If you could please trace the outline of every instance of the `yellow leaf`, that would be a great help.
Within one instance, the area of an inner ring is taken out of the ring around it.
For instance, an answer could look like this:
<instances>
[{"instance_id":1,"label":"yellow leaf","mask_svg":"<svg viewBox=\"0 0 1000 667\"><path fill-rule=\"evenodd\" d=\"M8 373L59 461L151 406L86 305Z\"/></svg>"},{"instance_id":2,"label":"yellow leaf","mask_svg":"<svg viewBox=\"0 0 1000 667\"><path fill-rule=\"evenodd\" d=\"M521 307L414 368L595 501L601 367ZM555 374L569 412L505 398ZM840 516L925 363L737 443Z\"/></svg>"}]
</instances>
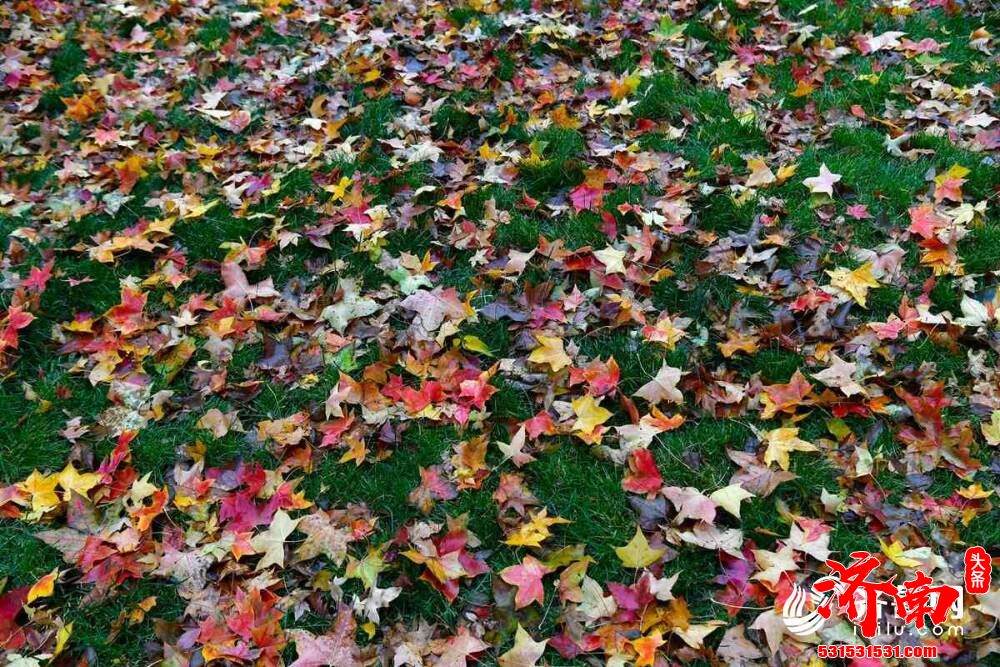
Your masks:
<instances>
[{"instance_id":1,"label":"yellow leaf","mask_svg":"<svg viewBox=\"0 0 1000 667\"><path fill-rule=\"evenodd\" d=\"M497 151L493 149L489 146L488 142L484 142L480 147L478 151L479 156L485 160L493 162L503 156Z\"/></svg>"},{"instance_id":2,"label":"yellow leaf","mask_svg":"<svg viewBox=\"0 0 1000 667\"><path fill-rule=\"evenodd\" d=\"M345 574L349 579L357 579L362 582L366 590L371 590L375 585L379 574L387 567L383 557L384 553L384 547L369 548L367 555L363 559L359 560L350 555ZM402 555L409 557L416 562L421 563L425 562L421 553L411 550ZM412 558L410 554L416 555L420 560Z\"/></svg>"},{"instance_id":3,"label":"yellow leaf","mask_svg":"<svg viewBox=\"0 0 1000 667\"><path fill-rule=\"evenodd\" d=\"M531 520L518 528L504 543L513 546L523 546L540 547L541 543L551 536L549 527L553 525L572 523L568 520L557 516L553 517L547 517L547 509L543 508L542 510L532 515Z\"/></svg>"},{"instance_id":4,"label":"yellow leaf","mask_svg":"<svg viewBox=\"0 0 1000 667\"><path fill-rule=\"evenodd\" d=\"M812 94L815 90L815 86L805 81L800 81L795 89L790 93L794 97L804 97Z\"/></svg>"},{"instance_id":5,"label":"yellow leaf","mask_svg":"<svg viewBox=\"0 0 1000 667\"><path fill-rule=\"evenodd\" d=\"M779 185L791 178L796 172L798 167L798 163L790 163L785 165L780 166L776 175L777 181Z\"/></svg>"},{"instance_id":6,"label":"yellow leaf","mask_svg":"<svg viewBox=\"0 0 1000 667\"><path fill-rule=\"evenodd\" d=\"M29 477L18 485L21 490L31 495L32 505L32 512L43 513L55 508L59 505L59 497L55 492L55 488L59 482L58 475L44 476L34 470Z\"/></svg>"},{"instance_id":7,"label":"yellow leaf","mask_svg":"<svg viewBox=\"0 0 1000 667\"><path fill-rule=\"evenodd\" d=\"M536 642L519 623L516 630L514 644L510 650L499 657L497 663L501 667L536 667L544 652L548 639Z\"/></svg>"},{"instance_id":8,"label":"yellow leaf","mask_svg":"<svg viewBox=\"0 0 1000 667\"><path fill-rule=\"evenodd\" d=\"M564 345L561 338L541 335L536 335L535 337L540 346L532 351L528 358L530 362L542 365L548 365L553 372L557 372L561 369L571 365L571 360L564 350Z\"/></svg>"},{"instance_id":9,"label":"yellow leaf","mask_svg":"<svg viewBox=\"0 0 1000 667\"><path fill-rule=\"evenodd\" d=\"M573 425L573 430L579 432L587 434L592 433L596 427L607 421L613 415L610 411L600 406L591 395L587 394L572 401L572 408L577 417Z\"/></svg>"},{"instance_id":10,"label":"yellow leaf","mask_svg":"<svg viewBox=\"0 0 1000 667\"><path fill-rule=\"evenodd\" d=\"M57 633L57 640L56 645L53 651L53 657L58 656L64 649L72 633L73 624L72 622L59 629Z\"/></svg>"},{"instance_id":11,"label":"yellow leaf","mask_svg":"<svg viewBox=\"0 0 1000 667\"><path fill-rule=\"evenodd\" d=\"M263 557L256 567L256 571L260 571L272 565L278 565L279 568L284 566L285 543L288 537L295 529L300 519L293 520L285 511L279 510L275 514L270 525L267 530L256 535L251 538L251 544L256 553L262 553Z\"/></svg>"},{"instance_id":12,"label":"yellow leaf","mask_svg":"<svg viewBox=\"0 0 1000 667\"><path fill-rule=\"evenodd\" d=\"M959 164L953 164L947 171L936 176L935 179L936 184L940 186L949 180L956 180L963 179L970 174L970 170L969 169Z\"/></svg>"},{"instance_id":13,"label":"yellow leaf","mask_svg":"<svg viewBox=\"0 0 1000 667\"><path fill-rule=\"evenodd\" d=\"M58 482L64 491L63 498L66 501L70 501L72 491L82 496L86 496L89 491L100 482L102 476L92 473L79 473L71 463L67 463L65 467L58 475Z\"/></svg>"},{"instance_id":14,"label":"yellow leaf","mask_svg":"<svg viewBox=\"0 0 1000 667\"><path fill-rule=\"evenodd\" d=\"M486 344L479 338L473 335L464 335L461 339L461 343L462 347L470 351L480 353L489 356L493 356L492 352Z\"/></svg>"},{"instance_id":15,"label":"yellow leaf","mask_svg":"<svg viewBox=\"0 0 1000 667\"><path fill-rule=\"evenodd\" d=\"M54 591L54 586L59 574L58 567L48 574L40 578L30 589L27 595L27 603L31 603L38 598L48 597L52 595Z\"/></svg>"},{"instance_id":16,"label":"yellow leaf","mask_svg":"<svg viewBox=\"0 0 1000 667\"><path fill-rule=\"evenodd\" d=\"M612 100L619 101L625 98L636 90L641 82L641 77L635 74L633 74L624 78L621 82L612 79L609 85L612 95Z\"/></svg>"},{"instance_id":17,"label":"yellow leaf","mask_svg":"<svg viewBox=\"0 0 1000 667\"><path fill-rule=\"evenodd\" d=\"M145 615L155 607L157 603L157 596L148 596L142 600L130 611L128 616L130 625L135 625L142 622L145 618Z\"/></svg>"},{"instance_id":18,"label":"yellow leaf","mask_svg":"<svg viewBox=\"0 0 1000 667\"><path fill-rule=\"evenodd\" d=\"M901 567L910 568L916 567L922 565L922 561L917 560L903 555L904 550L901 542L894 542L890 545L879 539L880 545L882 551L892 562Z\"/></svg>"},{"instance_id":19,"label":"yellow leaf","mask_svg":"<svg viewBox=\"0 0 1000 667\"><path fill-rule=\"evenodd\" d=\"M766 186L775 183L777 179L774 174L763 160L759 158L747 158L746 163L747 167L751 172L745 184L748 188Z\"/></svg>"},{"instance_id":20,"label":"yellow leaf","mask_svg":"<svg viewBox=\"0 0 1000 667\"><path fill-rule=\"evenodd\" d=\"M764 438L767 443L767 448L764 455L764 462L766 466L776 462L784 470L788 470L790 464L789 455L791 451L802 451L806 452L817 451L816 446L797 437L799 429L792 427L782 427L765 433Z\"/></svg>"},{"instance_id":21,"label":"yellow leaf","mask_svg":"<svg viewBox=\"0 0 1000 667\"><path fill-rule=\"evenodd\" d=\"M551 111L549 115L553 123L558 127L562 129L575 129L581 126L581 122L568 111L564 104Z\"/></svg>"},{"instance_id":22,"label":"yellow leaf","mask_svg":"<svg viewBox=\"0 0 1000 667\"><path fill-rule=\"evenodd\" d=\"M623 262L626 256L626 252L616 249L610 245L603 249L593 252L594 257L605 266L605 274L611 274L616 273L625 274L626 270Z\"/></svg>"},{"instance_id":23,"label":"yellow leaf","mask_svg":"<svg viewBox=\"0 0 1000 667\"><path fill-rule=\"evenodd\" d=\"M831 285L848 293L861 307L866 307L866 299L869 288L877 288L881 284L872 276L872 263L866 263L852 271L842 267L826 272L831 277Z\"/></svg>"},{"instance_id":24,"label":"yellow leaf","mask_svg":"<svg viewBox=\"0 0 1000 667\"><path fill-rule=\"evenodd\" d=\"M723 488L716 490L708 498L737 518L740 518L740 505L743 500L754 497L754 494L746 490L738 484L731 484Z\"/></svg>"},{"instance_id":25,"label":"yellow leaf","mask_svg":"<svg viewBox=\"0 0 1000 667\"><path fill-rule=\"evenodd\" d=\"M640 568L645 567L655 562L664 554L664 550L651 548L646 538L638 526L635 535L629 543L621 547L616 547L615 551L625 567L634 568Z\"/></svg>"},{"instance_id":26,"label":"yellow leaf","mask_svg":"<svg viewBox=\"0 0 1000 667\"><path fill-rule=\"evenodd\" d=\"M1000 410L994 410L991 415L991 421L981 425L981 430L989 445L995 446L1000 445Z\"/></svg>"},{"instance_id":27,"label":"yellow leaf","mask_svg":"<svg viewBox=\"0 0 1000 667\"><path fill-rule=\"evenodd\" d=\"M988 498L994 494L994 490L987 490L983 488L981 484L978 482L967 487L962 488L957 491L959 495L967 499L972 500Z\"/></svg>"},{"instance_id":28,"label":"yellow leaf","mask_svg":"<svg viewBox=\"0 0 1000 667\"><path fill-rule=\"evenodd\" d=\"M353 184L353 180L345 176L342 176L338 183L324 186L323 189L324 190L332 195L334 200L340 200L344 198L347 192L347 188Z\"/></svg>"}]
</instances>

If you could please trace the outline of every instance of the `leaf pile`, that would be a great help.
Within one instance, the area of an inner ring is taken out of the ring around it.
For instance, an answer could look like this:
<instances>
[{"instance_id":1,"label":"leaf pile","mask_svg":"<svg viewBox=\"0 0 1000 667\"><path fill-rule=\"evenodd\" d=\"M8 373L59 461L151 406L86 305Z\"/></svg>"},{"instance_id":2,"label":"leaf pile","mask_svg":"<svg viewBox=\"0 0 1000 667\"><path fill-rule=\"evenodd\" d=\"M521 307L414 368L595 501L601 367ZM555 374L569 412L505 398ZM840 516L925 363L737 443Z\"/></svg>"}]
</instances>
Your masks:
<instances>
[{"instance_id":1,"label":"leaf pile","mask_svg":"<svg viewBox=\"0 0 1000 667\"><path fill-rule=\"evenodd\" d=\"M622 2L181 2L20 0L0 7L0 225L6 238L0 254L0 443L0 644L6 664L368 665L533 667L542 664L820 664L815 645L855 641L848 619L836 615L812 639L789 635L779 614L793 587L828 573L824 561L864 549L880 556L879 577L961 583L965 547L1000 548L995 485L1000 466L1000 257L997 11L977 0ZM999 652L1000 592L965 597L962 636L923 637L946 660L971 665Z\"/></svg>"}]
</instances>

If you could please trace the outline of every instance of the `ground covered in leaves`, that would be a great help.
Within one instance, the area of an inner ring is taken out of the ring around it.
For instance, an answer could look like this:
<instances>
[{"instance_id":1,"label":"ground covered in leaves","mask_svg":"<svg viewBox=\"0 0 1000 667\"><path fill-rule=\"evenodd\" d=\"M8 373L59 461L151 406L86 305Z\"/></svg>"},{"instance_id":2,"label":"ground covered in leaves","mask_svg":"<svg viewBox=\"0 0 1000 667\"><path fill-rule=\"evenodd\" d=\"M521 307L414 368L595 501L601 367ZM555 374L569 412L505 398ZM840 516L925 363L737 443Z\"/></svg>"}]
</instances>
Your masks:
<instances>
[{"instance_id":1,"label":"ground covered in leaves","mask_svg":"<svg viewBox=\"0 0 1000 667\"><path fill-rule=\"evenodd\" d=\"M811 639L788 635L779 613L791 590L828 572L823 562L863 548L880 556L879 578L926 573L941 583L960 583L964 548L976 543L1000 554L1000 517L993 489L1000 469L1000 353L997 9L976 0L548 2L92 1L21 0L0 5L0 427L0 646L8 664L247 664L531 667L537 664L819 664L815 644L852 640L851 623L836 615ZM965 597L964 637L923 638L952 663L986 663L999 649L1000 592Z\"/></svg>"}]
</instances>

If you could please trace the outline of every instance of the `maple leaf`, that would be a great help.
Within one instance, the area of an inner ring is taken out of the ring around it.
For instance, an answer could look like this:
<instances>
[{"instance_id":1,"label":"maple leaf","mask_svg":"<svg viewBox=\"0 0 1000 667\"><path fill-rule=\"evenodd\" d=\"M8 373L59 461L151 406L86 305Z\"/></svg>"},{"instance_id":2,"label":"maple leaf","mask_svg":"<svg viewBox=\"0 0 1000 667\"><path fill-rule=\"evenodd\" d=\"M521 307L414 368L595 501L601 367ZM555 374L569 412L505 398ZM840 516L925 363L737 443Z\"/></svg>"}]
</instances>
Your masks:
<instances>
[{"instance_id":1,"label":"maple leaf","mask_svg":"<svg viewBox=\"0 0 1000 667\"><path fill-rule=\"evenodd\" d=\"M743 532L736 528L721 529L711 524L699 522L689 531L680 532L680 538L689 544L693 544L710 551L724 551L734 557L742 557L740 550L743 544Z\"/></svg>"},{"instance_id":2,"label":"maple leaf","mask_svg":"<svg viewBox=\"0 0 1000 667\"><path fill-rule=\"evenodd\" d=\"M572 386L582 382L587 384L589 394L596 396L603 396L615 390L620 380L620 368L612 355L606 363L597 358L582 368L571 368L569 384Z\"/></svg>"},{"instance_id":3,"label":"maple leaf","mask_svg":"<svg viewBox=\"0 0 1000 667\"><path fill-rule=\"evenodd\" d=\"M653 494L663 486L663 479L652 453L648 449L640 448L632 451L629 460L630 473L622 480L622 486L624 490L634 493L642 493Z\"/></svg>"},{"instance_id":4,"label":"maple leaf","mask_svg":"<svg viewBox=\"0 0 1000 667\"><path fill-rule=\"evenodd\" d=\"M691 487L683 487L667 486L662 489L662 494L669 499L677 511L674 522L678 524L689 518L704 521L710 524L714 522L716 514L716 503L702 494L698 489Z\"/></svg>"},{"instance_id":5,"label":"maple leaf","mask_svg":"<svg viewBox=\"0 0 1000 667\"><path fill-rule=\"evenodd\" d=\"M841 180L841 175L832 173L828 168L824 162L820 167L819 176L804 179L803 184L809 189L812 194L825 194L833 197L833 186Z\"/></svg>"},{"instance_id":6,"label":"maple leaf","mask_svg":"<svg viewBox=\"0 0 1000 667\"><path fill-rule=\"evenodd\" d=\"M753 630L763 630L768 647L772 655L777 655L781 645L782 640L787 631L787 624L783 617L777 613L773 609L769 609L758 615L751 627Z\"/></svg>"},{"instance_id":7,"label":"maple leaf","mask_svg":"<svg viewBox=\"0 0 1000 667\"><path fill-rule=\"evenodd\" d=\"M432 291L420 289L399 303L400 307L415 312L414 323L415 329L425 337L438 331L445 320L458 321L474 315L475 311L459 300L455 288L437 288Z\"/></svg>"},{"instance_id":8,"label":"maple leaf","mask_svg":"<svg viewBox=\"0 0 1000 667\"><path fill-rule=\"evenodd\" d=\"M887 543L880 538L879 542L881 550L893 563L903 568L915 568L924 565L922 561L906 555L904 546L901 542L895 541Z\"/></svg>"},{"instance_id":9,"label":"maple leaf","mask_svg":"<svg viewBox=\"0 0 1000 667\"><path fill-rule=\"evenodd\" d=\"M740 506L743 500L755 497L754 494L746 490L740 484L731 484L727 486L717 490L710 494L709 498L715 503L737 518L740 518Z\"/></svg>"},{"instance_id":10,"label":"maple leaf","mask_svg":"<svg viewBox=\"0 0 1000 667\"><path fill-rule=\"evenodd\" d=\"M375 585L378 576L386 567L386 563L384 559L384 548L369 548L365 557L359 560L350 555L345 573L348 578L359 579L366 589L372 589Z\"/></svg>"},{"instance_id":11,"label":"maple leaf","mask_svg":"<svg viewBox=\"0 0 1000 667\"><path fill-rule=\"evenodd\" d=\"M557 516L551 517L547 516L547 509L543 508L540 512L532 513L529 521L521 526L503 542L512 546L524 546L539 547L543 541L547 540L551 535L549 527L555 525L572 523L568 520Z\"/></svg>"},{"instance_id":12,"label":"maple leaf","mask_svg":"<svg viewBox=\"0 0 1000 667\"><path fill-rule=\"evenodd\" d=\"M769 385L764 388L761 400L764 407L761 414L761 419L771 419L779 412L787 412L794 413L799 406L808 405L807 397L812 389L811 385L797 368L788 383Z\"/></svg>"},{"instance_id":13,"label":"maple leaf","mask_svg":"<svg viewBox=\"0 0 1000 667\"><path fill-rule=\"evenodd\" d=\"M0 594L0 648L8 652L17 650L23 646L27 640L24 629L16 619L23 609L28 591L27 587L11 589Z\"/></svg>"},{"instance_id":14,"label":"maple leaf","mask_svg":"<svg viewBox=\"0 0 1000 667\"><path fill-rule=\"evenodd\" d=\"M688 335L684 329L691 324L691 320L687 318L671 318L670 315L664 312L659 317L656 324L643 327L641 333L648 340L661 343L671 352L676 348L677 343Z\"/></svg>"},{"instance_id":15,"label":"maple leaf","mask_svg":"<svg viewBox=\"0 0 1000 667\"><path fill-rule=\"evenodd\" d=\"M798 478L795 474L784 470L774 470L765 465L760 465L760 461L752 454L733 450L727 450L727 456L732 459L741 469L733 475L731 482L740 484L744 488L758 496L765 497L771 494L779 484Z\"/></svg>"},{"instance_id":16,"label":"maple leaf","mask_svg":"<svg viewBox=\"0 0 1000 667\"><path fill-rule=\"evenodd\" d=\"M996 492L993 490L988 490L982 487L978 482L957 490L956 493L962 497L971 500L984 499L992 496Z\"/></svg>"},{"instance_id":17,"label":"maple leaf","mask_svg":"<svg viewBox=\"0 0 1000 667\"><path fill-rule=\"evenodd\" d=\"M658 630L650 634L630 641L631 647L636 653L635 667L653 667L656 659L656 652L658 648L666 643L661 632Z\"/></svg>"},{"instance_id":18,"label":"maple leaf","mask_svg":"<svg viewBox=\"0 0 1000 667\"><path fill-rule=\"evenodd\" d=\"M602 250L592 252L594 256L604 265L606 274L612 274L616 273L625 274L626 272L623 261L626 255L624 251L617 250L610 245Z\"/></svg>"},{"instance_id":19,"label":"maple leaf","mask_svg":"<svg viewBox=\"0 0 1000 667\"><path fill-rule=\"evenodd\" d=\"M54 592L55 584L59 575L59 570L57 568L48 574L42 577L32 585L27 594L26 601L29 604L37 599L45 597L50 597Z\"/></svg>"},{"instance_id":20,"label":"maple leaf","mask_svg":"<svg viewBox=\"0 0 1000 667\"><path fill-rule=\"evenodd\" d=\"M275 513L268 529L254 536L251 541L254 551L263 555L256 568L257 572L275 564L281 568L284 564L284 547L286 539L295 529L300 519L292 520L285 511L280 510Z\"/></svg>"},{"instance_id":21,"label":"maple leaf","mask_svg":"<svg viewBox=\"0 0 1000 667\"><path fill-rule=\"evenodd\" d=\"M827 270L826 273L831 277L831 286L844 290L862 307L866 307L867 292L871 288L876 288L881 285L873 276L871 263L866 263L852 271L840 266L833 271Z\"/></svg>"},{"instance_id":22,"label":"maple leaf","mask_svg":"<svg viewBox=\"0 0 1000 667\"><path fill-rule=\"evenodd\" d=\"M978 604L972 606L971 608L996 619L1000 619L1000 589L983 594L975 595Z\"/></svg>"},{"instance_id":23,"label":"maple leaf","mask_svg":"<svg viewBox=\"0 0 1000 667\"><path fill-rule=\"evenodd\" d=\"M380 620L378 609L388 607L392 601L399 597L403 590L401 587L392 586L387 588L379 588L377 585L372 587L368 595L363 599L355 595L352 601L352 606L356 614L360 614L373 623L378 623Z\"/></svg>"},{"instance_id":24,"label":"maple leaf","mask_svg":"<svg viewBox=\"0 0 1000 667\"><path fill-rule=\"evenodd\" d=\"M764 657L758 647L746 638L744 625L740 623L727 629L716 651L717 655L722 658L725 664L735 667L748 667Z\"/></svg>"},{"instance_id":25,"label":"maple leaf","mask_svg":"<svg viewBox=\"0 0 1000 667\"><path fill-rule=\"evenodd\" d=\"M246 299L264 299L278 296L278 292L274 290L272 279L268 278L254 286L250 284L243 270L238 263L231 261L224 261L221 266L221 276L226 288L222 294L241 302Z\"/></svg>"},{"instance_id":26,"label":"maple leaf","mask_svg":"<svg viewBox=\"0 0 1000 667\"><path fill-rule=\"evenodd\" d=\"M867 206L862 204L857 204L846 207L845 213L856 220L862 220L869 219L872 217L868 210Z\"/></svg>"},{"instance_id":27,"label":"maple leaf","mask_svg":"<svg viewBox=\"0 0 1000 667\"><path fill-rule=\"evenodd\" d=\"M18 488L31 497L32 513L41 514L55 508L59 505L59 497L54 491L59 482L59 475L55 474L48 476L41 475L36 469L27 479L18 484Z\"/></svg>"},{"instance_id":28,"label":"maple leaf","mask_svg":"<svg viewBox=\"0 0 1000 667\"><path fill-rule=\"evenodd\" d=\"M868 396L867 391L853 378L857 371L857 364L846 361L835 354L831 353L832 364L826 369L813 374L813 377L827 386L840 389L847 396L858 394Z\"/></svg>"},{"instance_id":29,"label":"maple leaf","mask_svg":"<svg viewBox=\"0 0 1000 667\"><path fill-rule=\"evenodd\" d=\"M948 224L948 220L942 217L937 214L933 205L929 203L925 203L918 206L912 207L908 210L911 222L908 231L911 233L916 234L925 239L930 239L936 236L937 230Z\"/></svg>"},{"instance_id":30,"label":"maple leaf","mask_svg":"<svg viewBox=\"0 0 1000 667\"><path fill-rule=\"evenodd\" d=\"M748 354L754 354L759 348L758 342L759 337L753 334L747 335L734 330L729 330L727 333L727 341L718 344L720 350L725 358L732 358L736 353L741 352Z\"/></svg>"},{"instance_id":31,"label":"maple leaf","mask_svg":"<svg viewBox=\"0 0 1000 667\"><path fill-rule=\"evenodd\" d=\"M576 419L572 426L573 431L585 434L592 434L598 427L611 418L612 414L610 411L600 406L597 400L589 394L585 395L573 400L571 404Z\"/></svg>"},{"instance_id":32,"label":"maple leaf","mask_svg":"<svg viewBox=\"0 0 1000 667\"><path fill-rule=\"evenodd\" d=\"M674 633L682 639L687 645L693 649L702 649L704 645L704 641L708 635L725 624L721 621L707 621L709 622L698 624L691 624L685 628L674 628Z\"/></svg>"},{"instance_id":33,"label":"maple leaf","mask_svg":"<svg viewBox=\"0 0 1000 667\"><path fill-rule=\"evenodd\" d=\"M621 547L616 547L615 551L624 566L631 568L643 568L657 561L665 552L663 549L655 549L650 546L645 536L638 526L635 533L631 541Z\"/></svg>"},{"instance_id":34,"label":"maple leaf","mask_svg":"<svg viewBox=\"0 0 1000 667\"><path fill-rule=\"evenodd\" d=\"M431 511L436 500L450 500L456 497L458 492L454 485L442 475L441 466L433 466L429 468L419 467L420 480L419 486L413 489L409 495L409 502L416 506L422 513L427 514Z\"/></svg>"},{"instance_id":35,"label":"maple leaf","mask_svg":"<svg viewBox=\"0 0 1000 667\"><path fill-rule=\"evenodd\" d=\"M988 444L995 446L1000 445L1000 410L992 410L990 422L981 424L981 430Z\"/></svg>"},{"instance_id":36,"label":"maple leaf","mask_svg":"<svg viewBox=\"0 0 1000 667\"><path fill-rule=\"evenodd\" d=\"M545 575L554 571L533 556L527 555L519 565L509 566L500 572L501 580L518 588L515 597L515 608L520 609L536 602L540 604L544 604L544 591L542 580Z\"/></svg>"},{"instance_id":37,"label":"maple leaf","mask_svg":"<svg viewBox=\"0 0 1000 667\"><path fill-rule=\"evenodd\" d=\"M467 667L467 660L470 656L483 652L490 646L477 637L470 634L467 627L462 626L457 629L457 634L447 640L443 651L436 662L434 667Z\"/></svg>"},{"instance_id":38,"label":"maple leaf","mask_svg":"<svg viewBox=\"0 0 1000 667\"><path fill-rule=\"evenodd\" d=\"M800 517L791 525L789 538L784 542L795 550L809 555L821 562L825 562L831 553L829 547L832 528L818 519L812 519L804 517Z\"/></svg>"},{"instance_id":39,"label":"maple leaf","mask_svg":"<svg viewBox=\"0 0 1000 667\"><path fill-rule=\"evenodd\" d=\"M962 202L962 196L961 187L965 182L965 176L969 175L970 170L962 165L955 164L945 172L934 177L936 186L934 194L935 201L940 202L946 200L950 200L956 202Z\"/></svg>"},{"instance_id":40,"label":"maple leaf","mask_svg":"<svg viewBox=\"0 0 1000 667\"><path fill-rule=\"evenodd\" d=\"M657 28L650 33L655 39L666 41L679 37L686 29L687 23L676 24L669 15L665 15L661 17Z\"/></svg>"},{"instance_id":41,"label":"maple leaf","mask_svg":"<svg viewBox=\"0 0 1000 667\"><path fill-rule=\"evenodd\" d=\"M751 172L745 184L747 188L752 188L766 186L775 183L777 179L774 174L763 160L759 158L748 158L746 161L747 167Z\"/></svg>"},{"instance_id":42,"label":"maple leaf","mask_svg":"<svg viewBox=\"0 0 1000 667\"><path fill-rule=\"evenodd\" d=\"M683 403L683 396L676 386L684 374L680 369L670 366L665 361L654 378L642 386L634 395L644 399L654 405L664 400L679 404Z\"/></svg>"},{"instance_id":43,"label":"maple leaf","mask_svg":"<svg viewBox=\"0 0 1000 667\"><path fill-rule=\"evenodd\" d=\"M338 611L333 628L329 634L316 636L306 630L298 629L289 630L289 634L296 646L297 658L289 667L362 667L361 652L355 641L356 624L350 608L342 605Z\"/></svg>"},{"instance_id":44,"label":"maple leaf","mask_svg":"<svg viewBox=\"0 0 1000 667\"><path fill-rule=\"evenodd\" d=\"M794 552L790 546L784 545L776 552L760 549L753 551L756 563L760 571L750 579L763 581L774 586L778 585L778 580L784 573L799 570L798 566L794 561Z\"/></svg>"},{"instance_id":45,"label":"maple leaf","mask_svg":"<svg viewBox=\"0 0 1000 667\"><path fill-rule=\"evenodd\" d=\"M523 451L526 440L526 427L522 424L511 439L510 443L506 443L498 442L497 445L504 457L514 463L515 466L519 468L531 462L537 460L531 454Z\"/></svg>"},{"instance_id":46,"label":"maple leaf","mask_svg":"<svg viewBox=\"0 0 1000 667\"><path fill-rule=\"evenodd\" d=\"M528 355L528 361L542 365L548 365L554 373L564 368L571 365L572 361L565 351L563 341L559 338L536 334L535 338L540 345Z\"/></svg>"},{"instance_id":47,"label":"maple leaf","mask_svg":"<svg viewBox=\"0 0 1000 667\"><path fill-rule=\"evenodd\" d=\"M18 332L31 324L35 319L34 315L25 311L21 308L16 306L11 306L0 320L0 354L9 349L17 349L19 344L19 339Z\"/></svg>"},{"instance_id":48,"label":"maple leaf","mask_svg":"<svg viewBox=\"0 0 1000 667\"><path fill-rule=\"evenodd\" d=\"M370 298L359 295L356 281L349 278L342 278L338 290L342 294L338 303L325 307L320 316L328 321L338 333L344 334L351 321L373 314L379 310L379 304Z\"/></svg>"},{"instance_id":49,"label":"maple leaf","mask_svg":"<svg viewBox=\"0 0 1000 667\"><path fill-rule=\"evenodd\" d=\"M318 555L323 554L337 565L341 565L347 557L347 550L349 543L355 539L355 531L352 527L339 525L324 512L317 512L302 517L296 527L301 532L307 536L305 541L295 550L296 560L300 561L312 559Z\"/></svg>"},{"instance_id":50,"label":"maple leaf","mask_svg":"<svg viewBox=\"0 0 1000 667\"><path fill-rule=\"evenodd\" d=\"M544 653L548 639L536 642L518 622L513 648L498 657L498 666L503 667L536 667L538 661Z\"/></svg>"},{"instance_id":51,"label":"maple leaf","mask_svg":"<svg viewBox=\"0 0 1000 667\"><path fill-rule=\"evenodd\" d=\"M789 457L790 452L795 451L809 452L818 451L815 445L798 438L799 429L794 427L782 427L764 433L763 438L768 445L764 455L764 462L766 466L776 462L782 470L788 470L790 464Z\"/></svg>"},{"instance_id":52,"label":"maple leaf","mask_svg":"<svg viewBox=\"0 0 1000 667\"><path fill-rule=\"evenodd\" d=\"M576 212L578 213L585 210L593 210L600 206L603 199L604 190L600 188L590 186L585 182L570 191L569 198Z\"/></svg>"}]
</instances>

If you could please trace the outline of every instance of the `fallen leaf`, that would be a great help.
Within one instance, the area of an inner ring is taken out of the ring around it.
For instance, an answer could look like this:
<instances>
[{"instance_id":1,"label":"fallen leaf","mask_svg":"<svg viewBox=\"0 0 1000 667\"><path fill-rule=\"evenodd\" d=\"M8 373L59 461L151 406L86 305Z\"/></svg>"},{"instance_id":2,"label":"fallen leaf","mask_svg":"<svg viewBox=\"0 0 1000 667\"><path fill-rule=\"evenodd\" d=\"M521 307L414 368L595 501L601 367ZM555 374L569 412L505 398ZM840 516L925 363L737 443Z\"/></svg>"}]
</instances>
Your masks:
<instances>
[{"instance_id":1,"label":"fallen leaf","mask_svg":"<svg viewBox=\"0 0 1000 667\"><path fill-rule=\"evenodd\" d=\"M630 542L621 547L616 547L615 551L622 563L624 567L633 568L643 568L648 566L657 561L665 552L664 550L651 548L645 536L637 526L635 534Z\"/></svg>"},{"instance_id":2,"label":"fallen leaf","mask_svg":"<svg viewBox=\"0 0 1000 667\"><path fill-rule=\"evenodd\" d=\"M499 572L502 580L518 588L515 597L515 607L520 609L536 602L540 605L544 603L544 591L542 580L545 575L554 571L532 556L527 555L519 565L510 566Z\"/></svg>"},{"instance_id":3,"label":"fallen leaf","mask_svg":"<svg viewBox=\"0 0 1000 667\"><path fill-rule=\"evenodd\" d=\"M862 307L866 307L868 290L879 287L880 283L875 279L872 273L872 267L870 263L866 263L852 271L845 268L837 268L832 271L825 271L831 277L831 286L844 290Z\"/></svg>"},{"instance_id":4,"label":"fallen leaf","mask_svg":"<svg viewBox=\"0 0 1000 667\"><path fill-rule=\"evenodd\" d=\"M544 652L548 639L537 642L526 632L519 622L516 630L514 644L510 650L498 657L498 665L502 667L536 667Z\"/></svg>"},{"instance_id":5,"label":"fallen leaf","mask_svg":"<svg viewBox=\"0 0 1000 667\"><path fill-rule=\"evenodd\" d=\"M776 462L782 470L788 470L790 464L789 455L792 451L811 452L818 451L814 445L798 438L799 429L792 427L782 427L764 433L764 439L767 445L764 456L765 466Z\"/></svg>"}]
</instances>

